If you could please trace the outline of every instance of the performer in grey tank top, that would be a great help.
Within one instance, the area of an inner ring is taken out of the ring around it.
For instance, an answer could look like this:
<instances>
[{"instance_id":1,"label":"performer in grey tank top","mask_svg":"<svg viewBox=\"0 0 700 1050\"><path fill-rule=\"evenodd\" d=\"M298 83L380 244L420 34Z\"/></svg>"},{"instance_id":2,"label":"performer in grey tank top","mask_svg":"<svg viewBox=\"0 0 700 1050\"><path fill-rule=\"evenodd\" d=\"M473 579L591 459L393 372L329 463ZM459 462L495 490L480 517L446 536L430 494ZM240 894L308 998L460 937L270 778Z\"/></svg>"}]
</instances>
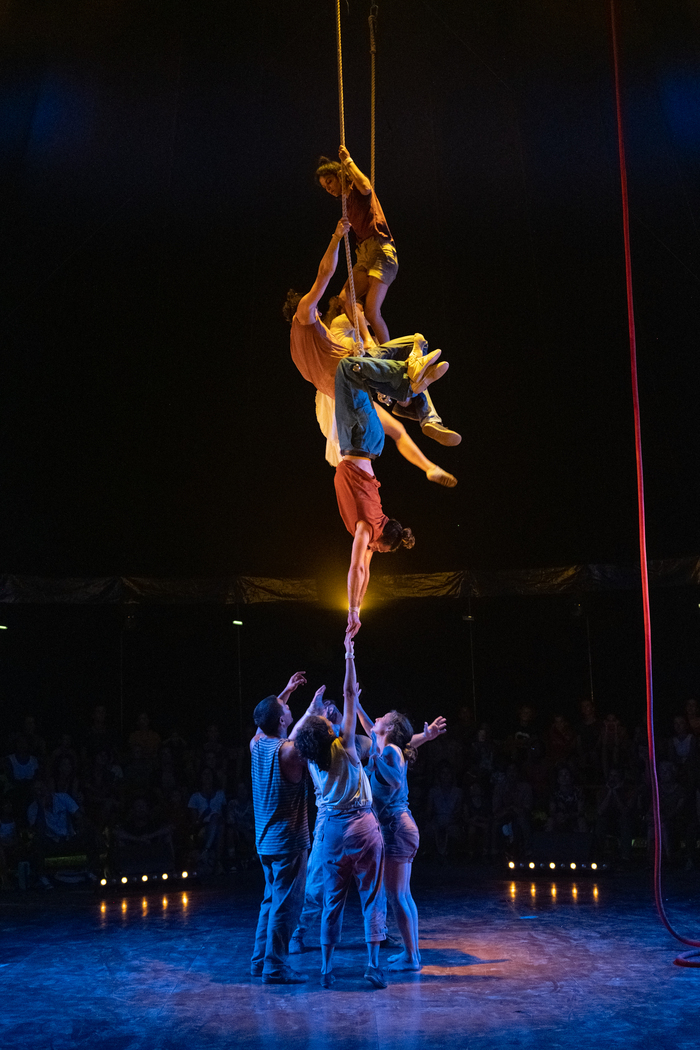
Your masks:
<instances>
[{"instance_id":1,"label":"performer in grey tank top","mask_svg":"<svg viewBox=\"0 0 700 1050\"><path fill-rule=\"evenodd\" d=\"M265 891L260 910L251 965L251 975L261 976L264 984L304 983L308 977L293 970L287 964L289 939L298 918L304 891L309 840L305 763L296 749L293 740L294 732L316 708L312 705L287 740L287 730L293 720L287 701L292 691L305 682L302 672L298 672L280 696L268 696L255 707L254 716L258 731L250 743L256 838L256 846L265 876ZM319 699L317 707L323 710Z\"/></svg>"},{"instance_id":2,"label":"performer in grey tank top","mask_svg":"<svg viewBox=\"0 0 700 1050\"><path fill-rule=\"evenodd\" d=\"M309 717L296 734L296 747L309 763L309 770L326 813L321 847L324 881L324 900L321 933L322 962L321 986L329 989L335 981L332 969L333 951L340 939L345 902L352 880L356 881L363 914L368 956L364 977L374 988L387 988L386 980L378 964L379 947L386 934L386 899L382 891L384 856L383 840L377 819L371 809L372 799L369 782L356 753L355 731L359 690L356 678L352 637L345 635L346 648L343 721L340 736L336 737L328 718Z\"/></svg>"}]
</instances>

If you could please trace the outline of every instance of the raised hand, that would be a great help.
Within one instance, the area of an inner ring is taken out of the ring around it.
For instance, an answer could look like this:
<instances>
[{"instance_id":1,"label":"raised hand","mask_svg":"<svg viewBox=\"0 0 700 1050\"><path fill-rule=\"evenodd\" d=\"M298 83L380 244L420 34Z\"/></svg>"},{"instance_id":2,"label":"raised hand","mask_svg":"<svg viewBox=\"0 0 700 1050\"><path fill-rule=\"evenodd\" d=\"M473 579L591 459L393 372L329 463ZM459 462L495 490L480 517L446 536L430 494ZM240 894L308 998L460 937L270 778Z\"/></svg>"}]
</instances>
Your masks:
<instances>
[{"instance_id":1,"label":"raised hand","mask_svg":"<svg viewBox=\"0 0 700 1050\"><path fill-rule=\"evenodd\" d=\"M300 686L306 684L305 672L300 671L294 673L287 684L284 691L286 693L290 693L297 689Z\"/></svg>"},{"instance_id":2,"label":"raised hand","mask_svg":"<svg viewBox=\"0 0 700 1050\"><path fill-rule=\"evenodd\" d=\"M430 725L426 722L423 730L426 740L432 740L445 733L447 729L447 723L445 718L439 715Z\"/></svg>"},{"instance_id":3,"label":"raised hand","mask_svg":"<svg viewBox=\"0 0 700 1050\"><path fill-rule=\"evenodd\" d=\"M322 717L326 717L326 709L323 700L323 698L326 686L322 685L315 693L308 710L309 714Z\"/></svg>"}]
</instances>

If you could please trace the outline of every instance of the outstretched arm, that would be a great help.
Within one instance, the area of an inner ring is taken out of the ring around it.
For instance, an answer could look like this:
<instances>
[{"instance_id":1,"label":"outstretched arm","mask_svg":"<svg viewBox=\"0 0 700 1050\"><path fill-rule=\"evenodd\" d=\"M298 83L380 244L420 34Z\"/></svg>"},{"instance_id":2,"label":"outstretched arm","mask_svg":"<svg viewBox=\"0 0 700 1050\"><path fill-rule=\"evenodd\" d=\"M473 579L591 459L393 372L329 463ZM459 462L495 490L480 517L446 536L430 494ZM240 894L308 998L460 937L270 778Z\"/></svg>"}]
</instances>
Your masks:
<instances>
[{"instance_id":1,"label":"outstretched arm","mask_svg":"<svg viewBox=\"0 0 700 1050\"><path fill-rule=\"evenodd\" d=\"M357 765L358 761L355 746L355 732L357 716L358 690L354 658L354 644L351 637L346 634L345 639L345 668L344 691L344 708L341 735L343 746L352 764Z\"/></svg>"},{"instance_id":2,"label":"outstretched arm","mask_svg":"<svg viewBox=\"0 0 700 1050\"><path fill-rule=\"evenodd\" d=\"M316 279L310 290L300 301L297 307L296 314L301 324L313 324L316 319L316 314L318 303L337 267L339 244L349 229L349 222L345 219L340 219L337 225L327 249L320 263Z\"/></svg>"},{"instance_id":3,"label":"outstretched arm","mask_svg":"<svg viewBox=\"0 0 700 1050\"><path fill-rule=\"evenodd\" d=\"M411 747L416 748L429 741L435 739L446 732L447 726L446 719L440 715L429 725L425 722L423 732L419 734L414 734L410 742Z\"/></svg>"},{"instance_id":4,"label":"outstretched arm","mask_svg":"<svg viewBox=\"0 0 700 1050\"><path fill-rule=\"evenodd\" d=\"M348 588L348 620L347 633L352 640L362 626L359 617L361 604L367 589L370 573L370 563L373 551L368 550L368 545L371 535L369 524L360 520L356 525L347 584Z\"/></svg>"},{"instance_id":5,"label":"outstretched arm","mask_svg":"<svg viewBox=\"0 0 700 1050\"><path fill-rule=\"evenodd\" d=\"M340 146L339 151L339 155L340 159L358 191L363 195L369 195L372 190L371 182L359 169L350 156L349 152L345 146Z\"/></svg>"},{"instance_id":6,"label":"outstretched arm","mask_svg":"<svg viewBox=\"0 0 700 1050\"><path fill-rule=\"evenodd\" d=\"M310 716L314 716L325 717L325 707L323 703L323 696L326 686L322 685L316 692L307 710L297 722L290 733L288 739L293 741L300 729Z\"/></svg>"},{"instance_id":7,"label":"outstretched arm","mask_svg":"<svg viewBox=\"0 0 700 1050\"><path fill-rule=\"evenodd\" d=\"M299 671L301 672L295 672L291 677L284 690L279 694L278 699L283 703L288 703L291 695L300 685L306 684L305 672Z\"/></svg>"},{"instance_id":8,"label":"outstretched arm","mask_svg":"<svg viewBox=\"0 0 700 1050\"><path fill-rule=\"evenodd\" d=\"M367 735L371 737L373 726L373 722L366 713L359 701L359 696L358 694L357 712L360 722Z\"/></svg>"}]
</instances>

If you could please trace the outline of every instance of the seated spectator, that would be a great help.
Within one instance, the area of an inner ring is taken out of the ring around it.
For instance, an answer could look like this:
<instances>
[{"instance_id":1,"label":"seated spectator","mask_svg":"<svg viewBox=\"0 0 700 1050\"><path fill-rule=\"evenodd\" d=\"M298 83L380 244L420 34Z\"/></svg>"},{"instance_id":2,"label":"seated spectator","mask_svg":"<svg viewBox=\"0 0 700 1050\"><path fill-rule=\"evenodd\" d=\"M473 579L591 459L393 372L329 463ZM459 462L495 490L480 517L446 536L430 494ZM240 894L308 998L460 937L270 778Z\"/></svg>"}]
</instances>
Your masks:
<instances>
[{"instance_id":1,"label":"seated spectator","mask_svg":"<svg viewBox=\"0 0 700 1050\"><path fill-rule=\"evenodd\" d=\"M49 768L53 770L61 757L68 756L73 764L73 768L77 770L78 764L78 756L73 746L71 734L64 733L61 737L58 745L51 754L49 762Z\"/></svg>"},{"instance_id":2,"label":"seated spectator","mask_svg":"<svg viewBox=\"0 0 700 1050\"><path fill-rule=\"evenodd\" d=\"M34 797L33 788L33 783L39 771L39 759L31 753L25 736L20 735L15 738L15 750L7 756L4 761L11 799L15 807L15 813L26 814L27 807Z\"/></svg>"},{"instance_id":3,"label":"seated spectator","mask_svg":"<svg viewBox=\"0 0 700 1050\"><path fill-rule=\"evenodd\" d=\"M467 832L467 846L469 859L473 859L475 855L486 856L489 851L491 840L491 827L492 817L491 806L488 792L481 781L477 780L470 784L467 790L464 812L464 820Z\"/></svg>"},{"instance_id":4,"label":"seated spectator","mask_svg":"<svg viewBox=\"0 0 700 1050\"><path fill-rule=\"evenodd\" d=\"M32 835L31 840L31 854L33 866L42 886L47 889L53 888L45 873L45 861L48 856L60 856L67 852L74 854L85 852L88 857L88 865L94 876L98 865L98 854L97 843L83 820L78 803L69 794L56 792L50 782L37 779L34 783L35 800L28 806L27 816Z\"/></svg>"},{"instance_id":5,"label":"seated spectator","mask_svg":"<svg viewBox=\"0 0 700 1050\"><path fill-rule=\"evenodd\" d=\"M576 728L576 739L577 763L580 774L585 783L598 784L603 782L601 763L601 756L600 739L602 731L602 724L597 715L594 702L588 698L580 702L581 720Z\"/></svg>"},{"instance_id":6,"label":"seated spectator","mask_svg":"<svg viewBox=\"0 0 700 1050\"><path fill-rule=\"evenodd\" d=\"M553 721L546 735L545 746L545 754L552 768L568 761L574 753L576 748L576 733L563 714L559 713L554 716Z\"/></svg>"},{"instance_id":7,"label":"seated spectator","mask_svg":"<svg viewBox=\"0 0 700 1050\"><path fill-rule=\"evenodd\" d=\"M17 742L20 737L25 740L27 748L30 753L38 758L40 762L46 757L46 741L38 734L36 719L34 715L27 715L23 721L22 728L19 733L13 735L14 749L16 750Z\"/></svg>"},{"instance_id":8,"label":"seated spectator","mask_svg":"<svg viewBox=\"0 0 700 1050\"><path fill-rule=\"evenodd\" d=\"M603 721L599 740L600 754L600 766L605 778L612 767L623 771L627 768L630 758L630 742L627 731L616 714L610 712Z\"/></svg>"},{"instance_id":9,"label":"seated spectator","mask_svg":"<svg viewBox=\"0 0 700 1050\"><path fill-rule=\"evenodd\" d=\"M677 780L673 762L663 761L658 764L657 776L658 780L660 817L661 823L661 839L664 856L670 860L675 859L679 850L681 837L685 829L684 814L686 799L686 794ZM654 837L653 812L650 807L647 815L648 829L648 843L649 857L653 855Z\"/></svg>"},{"instance_id":10,"label":"seated spectator","mask_svg":"<svg viewBox=\"0 0 700 1050\"><path fill-rule=\"evenodd\" d=\"M231 860L235 859L238 866L246 868L251 858L255 853L255 833L253 805L250 790L245 782L240 782L237 786L236 796L227 803L226 819L228 835L227 852Z\"/></svg>"},{"instance_id":11,"label":"seated spectator","mask_svg":"<svg viewBox=\"0 0 700 1050\"><path fill-rule=\"evenodd\" d=\"M81 743L81 752L84 764L89 764L96 755L102 751L110 753L116 744L108 725L106 706L100 703L93 708L90 725L83 735Z\"/></svg>"},{"instance_id":12,"label":"seated spectator","mask_svg":"<svg viewBox=\"0 0 700 1050\"><path fill-rule=\"evenodd\" d=\"M671 737L666 743L664 750L666 759L674 764L680 780L687 786L692 786L697 776L699 750L698 739L691 731L685 715L676 715L673 720L673 733Z\"/></svg>"},{"instance_id":13,"label":"seated spectator","mask_svg":"<svg viewBox=\"0 0 700 1050\"><path fill-rule=\"evenodd\" d=\"M149 793L155 777L154 763L144 752L139 744L133 744L130 749L130 754L124 769L124 789L126 794L133 798L137 796Z\"/></svg>"},{"instance_id":14,"label":"seated spectator","mask_svg":"<svg viewBox=\"0 0 700 1050\"><path fill-rule=\"evenodd\" d=\"M9 800L4 800L0 806L0 884L3 888L9 884L10 874L16 867L19 860L19 849L20 845L19 834L12 804Z\"/></svg>"},{"instance_id":15,"label":"seated spectator","mask_svg":"<svg viewBox=\"0 0 700 1050\"><path fill-rule=\"evenodd\" d=\"M227 785L226 760L226 756L224 752L218 753L213 750L206 750L203 752L202 765L200 771L200 776L203 769L209 769L212 774L213 781L217 788L225 793Z\"/></svg>"},{"instance_id":16,"label":"seated spectator","mask_svg":"<svg viewBox=\"0 0 700 1050\"><path fill-rule=\"evenodd\" d=\"M443 765L438 772L437 783L428 791L426 814L427 823L424 828L425 835L433 845L439 856L446 858L449 842L459 842L463 837L462 813L463 803L463 791L455 785L455 775L450 765Z\"/></svg>"},{"instance_id":17,"label":"seated spectator","mask_svg":"<svg viewBox=\"0 0 700 1050\"><path fill-rule=\"evenodd\" d=\"M517 852L528 852L530 848L533 798L531 786L522 776L516 764L510 763L503 774L497 775L492 799L493 815L491 852L494 857L501 853L505 846L514 847Z\"/></svg>"},{"instance_id":18,"label":"seated spectator","mask_svg":"<svg viewBox=\"0 0 700 1050\"><path fill-rule=\"evenodd\" d=\"M117 812L122 799L123 774L121 768L113 762L107 750L101 750L96 753L85 779L84 790L84 804L87 817L95 828L101 831L111 823Z\"/></svg>"},{"instance_id":19,"label":"seated spectator","mask_svg":"<svg viewBox=\"0 0 700 1050\"><path fill-rule=\"evenodd\" d=\"M549 800L549 818L546 825L546 832L577 832L586 833L587 827L584 813L585 807L585 799L583 789L574 783L573 774L568 766L560 766L556 774L556 786Z\"/></svg>"},{"instance_id":20,"label":"seated spectator","mask_svg":"<svg viewBox=\"0 0 700 1050\"><path fill-rule=\"evenodd\" d=\"M479 727L469 747L468 756L468 773L470 777L474 778L485 785L489 783L495 762L495 746L492 738L490 724L483 722Z\"/></svg>"},{"instance_id":21,"label":"seated spectator","mask_svg":"<svg viewBox=\"0 0 700 1050\"><path fill-rule=\"evenodd\" d=\"M159 757L159 768L155 777L156 788L158 795L161 799L167 799L180 785L180 779L177 773L174 756L172 750L168 746L162 745Z\"/></svg>"},{"instance_id":22,"label":"seated spectator","mask_svg":"<svg viewBox=\"0 0 700 1050\"><path fill-rule=\"evenodd\" d=\"M629 861L632 841L632 816L636 794L634 786L626 783L620 771L615 768L611 768L604 786L597 793L595 836L597 848L604 851L607 836L615 836L619 843L619 856L624 861Z\"/></svg>"},{"instance_id":23,"label":"seated spectator","mask_svg":"<svg viewBox=\"0 0 700 1050\"><path fill-rule=\"evenodd\" d=\"M507 737L505 746L506 750L512 761L520 764L528 760L533 751L541 752L541 735L534 708L529 704L523 704L518 707L515 720L511 730Z\"/></svg>"},{"instance_id":24,"label":"seated spectator","mask_svg":"<svg viewBox=\"0 0 700 1050\"><path fill-rule=\"evenodd\" d=\"M684 712L691 732L696 736L700 736L700 704L696 698L691 698L686 702Z\"/></svg>"},{"instance_id":25,"label":"seated spectator","mask_svg":"<svg viewBox=\"0 0 700 1050\"><path fill-rule=\"evenodd\" d=\"M151 766L155 767L161 743L161 739L158 733L151 729L149 715L143 711L137 718L137 728L130 734L128 742L130 750L133 752L135 748L139 748L144 760L149 762Z\"/></svg>"},{"instance_id":26,"label":"seated spectator","mask_svg":"<svg viewBox=\"0 0 700 1050\"><path fill-rule=\"evenodd\" d=\"M176 787L165 800L162 809L164 820L170 829L172 842L176 865L190 867L191 837L191 823L190 812L186 804L182 789Z\"/></svg>"},{"instance_id":27,"label":"seated spectator","mask_svg":"<svg viewBox=\"0 0 700 1050\"><path fill-rule=\"evenodd\" d=\"M53 764L52 773L52 780L54 784L54 788L57 793L70 795L78 804L82 804L82 797L76 770L77 763L68 751L67 753L60 754Z\"/></svg>"},{"instance_id":28,"label":"seated spectator","mask_svg":"<svg viewBox=\"0 0 700 1050\"><path fill-rule=\"evenodd\" d=\"M223 791L215 786L213 770L208 766L204 766L200 776L200 789L190 797L188 804L196 839L201 848L200 864L205 868L213 870L221 866L226 799Z\"/></svg>"},{"instance_id":29,"label":"seated spectator","mask_svg":"<svg viewBox=\"0 0 700 1050\"><path fill-rule=\"evenodd\" d=\"M135 798L125 817L114 829L115 856L114 863L116 870L126 874L142 872L147 873L159 870L173 868L174 856L171 827L145 796L141 795Z\"/></svg>"}]
</instances>

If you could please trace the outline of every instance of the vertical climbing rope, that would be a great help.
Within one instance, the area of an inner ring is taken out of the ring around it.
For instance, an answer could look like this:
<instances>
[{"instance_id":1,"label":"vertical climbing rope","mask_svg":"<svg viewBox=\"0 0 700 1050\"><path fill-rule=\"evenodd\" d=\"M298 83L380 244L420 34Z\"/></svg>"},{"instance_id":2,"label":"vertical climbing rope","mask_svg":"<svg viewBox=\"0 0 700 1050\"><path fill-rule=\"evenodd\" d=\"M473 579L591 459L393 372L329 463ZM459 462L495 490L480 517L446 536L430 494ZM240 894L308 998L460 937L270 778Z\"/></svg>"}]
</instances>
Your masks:
<instances>
[{"instance_id":1,"label":"vertical climbing rope","mask_svg":"<svg viewBox=\"0 0 700 1050\"><path fill-rule=\"evenodd\" d=\"M629 207L620 79L616 9L615 0L610 0L610 6L619 161L620 172L630 353L637 477L639 538L643 609L649 767L655 835L654 876L654 891L657 910L666 929L682 943L700 948L700 942L683 937L676 932L666 914L662 899L661 868L663 847L655 753L651 625L645 515L644 480L642 455L641 422L638 381L636 338L633 296L631 252L629 226ZM699 967L700 963L691 960L700 953L692 952L678 956L675 963L682 966Z\"/></svg>"},{"instance_id":2,"label":"vertical climbing rope","mask_svg":"<svg viewBox=\"0 0 700 1050\"><path fill-rule=\"evenodd\" d=\"M341 19L341 0L336 0L336 29L339 108L340 140L341 146L345 146L345 123L342 46ZM357 308L349 234L344 235L346 259L348 271L348 286L354 330L354 338L356 353L360 354L361 348L357 312ZM345 191L347 175L343 166L341 168L341 193L342 217L347 220L347 203Z\"/></svg>"},{"instance_id":3,"label":"vertical climbing rope","mask_svg":"<svg viewBox=\"0 0 700 1050\"><path fill-rule=\"evenodd\" d=\"M378 4L372 4L368 21L369 25L371 70L371 112L370 116L371 160L370 178L372 189L375 190L375 127L376 105L376 56L377 52L376 41L376 32L378 12Z\"/></svg>"}]
</instances>

